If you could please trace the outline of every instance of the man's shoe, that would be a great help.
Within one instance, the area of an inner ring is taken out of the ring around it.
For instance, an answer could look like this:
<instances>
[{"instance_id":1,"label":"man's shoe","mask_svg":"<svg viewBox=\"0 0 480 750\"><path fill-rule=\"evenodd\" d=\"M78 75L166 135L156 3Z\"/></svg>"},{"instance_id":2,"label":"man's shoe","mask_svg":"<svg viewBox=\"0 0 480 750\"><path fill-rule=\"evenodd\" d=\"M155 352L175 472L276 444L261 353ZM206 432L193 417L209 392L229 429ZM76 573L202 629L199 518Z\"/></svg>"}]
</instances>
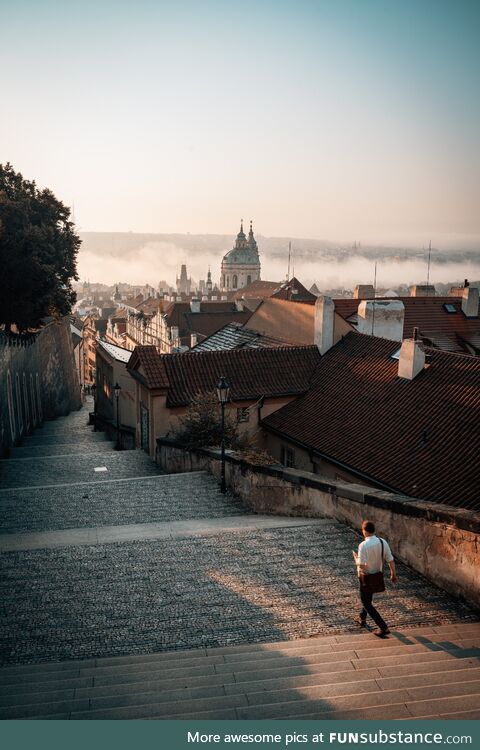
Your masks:
<instances>
[{"instance_id":1,"label":"man's shoe","mask_svg":"<svg viewBox=\"0 0 480 750\"><path fill-rule=\"evenodd\" d=\"M385 631L379 628L375 630L374 629L373 634L376 636L380 638L385 638L388 634L389 636L390 632L388 628Z\"/></svg>"},{"instance_id":2,"label":"man's shoe","mask_svg":"<svg viewBox=\"0 0 480 750\"><path fill-rule=\"evenodd\" d=\"M359 627L366 627L366 620L358 616L358 617L355 618L354 621Z\"/></svg>"}]
</instances>

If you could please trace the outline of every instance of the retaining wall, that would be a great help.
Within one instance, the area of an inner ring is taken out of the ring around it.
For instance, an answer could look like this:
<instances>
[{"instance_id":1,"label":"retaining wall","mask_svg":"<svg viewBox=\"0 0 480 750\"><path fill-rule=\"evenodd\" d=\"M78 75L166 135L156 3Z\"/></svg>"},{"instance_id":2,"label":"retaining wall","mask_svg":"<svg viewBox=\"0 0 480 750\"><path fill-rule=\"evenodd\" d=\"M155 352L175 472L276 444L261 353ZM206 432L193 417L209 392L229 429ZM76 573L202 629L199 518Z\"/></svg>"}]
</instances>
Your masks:
<instances>
[{"instance_id":1,"label":"retaining wall","mask_svg":"<svg viewBox=\"0 0 480 750\"><path fill-rule=\"evenodd\" d=\"M226 460L226 482L230 490L241 498L254 512L281 515L333 518L359 530L363 518L368 518L375 523L379 534L387 538L396 557L439 586L453 594L461 597L480 609L480 517L478 513L415 499L356 484L335 482L318 475L281 466L256 466L227 453ZM170 473L206 470L220 477L220 451L214 450L186 451L169 439L158 439L157 444L157 461L164 470Z\"/></svg>"},{"instance_id":2,"label":"retaining wall","mask_svg":"<svg viewBox=\"0 0 480 750\"><path fill-rule=\"evenodd\" d=\"M80 408L81 400L78 376L74 365L73 348L69 320L65 318L57 321L51 321L38 333L28 336L7 336L4 332L0 332L0 456L5 456L11 446L20 442L23 436L32 432L42 421L68 414L71 410Z\"/></svg>"}]
</instances>

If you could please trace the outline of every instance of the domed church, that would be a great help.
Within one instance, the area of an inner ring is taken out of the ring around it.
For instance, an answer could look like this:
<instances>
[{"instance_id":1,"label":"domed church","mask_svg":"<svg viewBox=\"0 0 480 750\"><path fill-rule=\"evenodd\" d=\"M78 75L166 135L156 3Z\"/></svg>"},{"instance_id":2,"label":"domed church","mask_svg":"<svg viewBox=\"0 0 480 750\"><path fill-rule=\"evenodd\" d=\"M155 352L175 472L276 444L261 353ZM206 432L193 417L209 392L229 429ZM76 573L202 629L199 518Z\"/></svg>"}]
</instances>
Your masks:
<instances>
[{"instance_id":1,"label":"domed church","mask_svg":"<svg viewBox=\"0 0 480 750\"><path fill-rule=\"evenodd\" d=\"M247 238L243 230L243 220L242 218L240 230L237 236L234 247L223 257L221 268L221 275L220 282L222 291L234 291L242 288L248 285L252 282L260 279L260 263L257 244L253 233L252 222L250 222L250 230Z\"/></svg>"}]
</instances>

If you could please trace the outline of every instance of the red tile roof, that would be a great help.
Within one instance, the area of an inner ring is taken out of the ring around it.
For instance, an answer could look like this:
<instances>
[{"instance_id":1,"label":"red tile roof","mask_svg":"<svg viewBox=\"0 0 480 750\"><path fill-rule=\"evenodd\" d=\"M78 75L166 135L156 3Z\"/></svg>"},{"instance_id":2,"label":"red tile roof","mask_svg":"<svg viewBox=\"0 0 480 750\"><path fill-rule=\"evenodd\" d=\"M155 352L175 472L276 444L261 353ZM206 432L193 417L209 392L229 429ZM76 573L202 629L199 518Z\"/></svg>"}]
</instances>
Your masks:
<instances>
[{"instance_id":1,"label":"red tile roof","mask_svg":"<svg viewBox=\"0 0 480 750\"><path fill-rule=\"evenodd\" d=\"M138 372L141 367L143 371L145 383L149 389L168 389L169 385L168 376L161 357L154 346L137 346L133 352L127 364L127 369L133 372Z\"/></svg>"},{"instance_id":2,"label":"red tile roof","mask_svg":"<svg viewBox=\"0 0 480 750\"><path fill-rule=\"evenodd\" d=\"M197 394L214 390L220 377L226 377L231 385L231 398L235 401L257 399L261 397L292 396L299 395L307 390L314 370L321 358L316 346L257 349L238 349L226 351L189 352L181 354L169 354L159 355L153 347L137 347L132 355L128 365L129 371L138 371L139 366L144 370L146 384L149 388L167 390L167 406L172 407L187 405Z\"/></svg>"},{"instance_id":3,"label":"red tile roof","mask_svg":"<svg viewBox=\"0 0 480 750\"><path fill-rule=\"evenodd\" d=\"M310 391L262 420L264 425L321 456L385 487L408 495L459 507L480 510L480 485L478 473L480 434L480 358L425 348L431 362L413 381L397 378L398 362L390 357L399 347L399 343L351 332L323 356L315 372Z\"/></svg>"},{"instance_id":4,"label":"red tile roof","mask_svg":"<svg viewBox=\"0 0 480 750\"><path fill-rule=\"evenodd\" d=\"M274 299L282 299L313 304L315 304L317 298L314 294L307 290L305 286L295 277L284 283L272 296Z\"/></svg>"},{"instance_id":5,"label":"red tile roof","mask_svg":"<svg viewBox=\"0 0 480 750\"><path fill-rule=\"evenodd\" d=\"M480 317L474 318L466 318L461 309L461 299L453 297L396 297L391 299L402 300L405 307L404 332L404 338L412 337L413 327L418 327L420 337L428 344L448 351L469 353L465 343L469 344L480 352L478 345L480 334ZM357 317L357 312L361 299L334 299L335 311L350 323L355 324ZM456 309L455 313L446 312L445 304L453 305Z\"/></svg>"}]
</instances>

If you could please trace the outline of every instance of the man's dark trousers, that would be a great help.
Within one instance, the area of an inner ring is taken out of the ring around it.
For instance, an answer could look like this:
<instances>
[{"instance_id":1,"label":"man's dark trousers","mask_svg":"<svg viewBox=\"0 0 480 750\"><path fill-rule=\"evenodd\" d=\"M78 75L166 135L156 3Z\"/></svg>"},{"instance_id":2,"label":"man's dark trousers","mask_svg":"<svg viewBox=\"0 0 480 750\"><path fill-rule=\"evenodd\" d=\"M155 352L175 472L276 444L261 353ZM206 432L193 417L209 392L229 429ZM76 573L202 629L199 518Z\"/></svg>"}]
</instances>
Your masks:
<instances>
[{"instance_id":1,"label":"man's dark trousers","mask_svg":"<svg viewBox=\"0 0 480 750\"><path fill-rule=\"evenodd\" d=\"M364 621L366 620L368 614L374 621L381 630L388 630L387 626L385 622L379 613L374 607L372 602L373 598L373 594L365 591L360 587L360 598L363 605L363 608L360 614L360 618Z\"/></svg>"}]
</instances>

